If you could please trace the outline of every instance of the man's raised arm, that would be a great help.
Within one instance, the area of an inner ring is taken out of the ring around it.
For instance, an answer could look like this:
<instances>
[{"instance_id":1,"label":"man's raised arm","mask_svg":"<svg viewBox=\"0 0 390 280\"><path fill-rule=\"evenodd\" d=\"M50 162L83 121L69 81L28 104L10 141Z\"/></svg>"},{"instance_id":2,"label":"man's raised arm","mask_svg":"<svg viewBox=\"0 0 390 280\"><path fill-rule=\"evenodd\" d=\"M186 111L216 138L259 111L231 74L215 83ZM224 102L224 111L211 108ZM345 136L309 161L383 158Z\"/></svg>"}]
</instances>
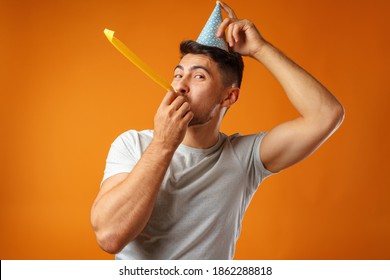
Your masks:
<instances>
[{"instance_id":1,"label":"man's raised arm","mask_svg":"<svg viewBox=\"0 0 390 280\"><path fill-rule=\"evenodd\" d=\"M231 48L242 55L252 57L264 65L274 76L282 86L291 103L301 116L297 118L280 124L267 133L261 144L260 158L267 169L273 172L277 172L290 166L305 158L317 149L340 125L344 117L344 108L335 97L319 82L275 47L264 39L253 23L247 20L239 20L232 9L222 2L222 6L229 16L222 23L216 35L221 36L226 29L227 40Z\"/></svg>"}]
</instances>

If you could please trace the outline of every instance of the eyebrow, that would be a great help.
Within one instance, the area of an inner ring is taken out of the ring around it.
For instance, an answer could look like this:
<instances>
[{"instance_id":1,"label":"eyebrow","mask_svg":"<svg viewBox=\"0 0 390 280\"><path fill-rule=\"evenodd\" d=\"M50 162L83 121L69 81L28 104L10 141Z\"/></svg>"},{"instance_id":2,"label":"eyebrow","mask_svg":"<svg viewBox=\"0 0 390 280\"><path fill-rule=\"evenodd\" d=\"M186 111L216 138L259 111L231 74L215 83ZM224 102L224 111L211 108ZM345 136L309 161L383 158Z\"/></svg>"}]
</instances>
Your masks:
<instances>
[{"instance_id":1,"label":"eyebrow","mask_svg":"<svg viewBox=\"0 0 390 280\"><path fill-rule=\"evenodd\" d=\"M211 74L209 70L207 70L209 69L205 67L200 65L194 65L190 67L189 70L192 71L198 69L203 69L205 71L211 76ZM177 65L174 70L176 70L178 68L184 71L184 67L181 65Z\"/></svg>"}]
</instances>

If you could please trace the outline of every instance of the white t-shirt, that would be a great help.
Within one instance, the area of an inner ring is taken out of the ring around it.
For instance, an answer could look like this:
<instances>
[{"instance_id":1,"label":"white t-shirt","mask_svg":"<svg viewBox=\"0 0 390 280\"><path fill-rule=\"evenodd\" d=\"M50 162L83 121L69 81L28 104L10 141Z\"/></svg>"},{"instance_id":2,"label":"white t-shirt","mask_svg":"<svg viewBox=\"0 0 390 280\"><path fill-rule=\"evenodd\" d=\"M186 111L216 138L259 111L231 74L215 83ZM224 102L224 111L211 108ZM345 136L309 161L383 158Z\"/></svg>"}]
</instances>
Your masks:
<instances>
[{"instance_id":1,"label":"white t-shirt","mask_svg":"<svg viewBox=\"0 0 390 280\"><path fill-rule=\"evenodd\" d=\"M240 233L242 219L254 193L261 182L272 173L264 168L259 155L260 144L265 133L242 136L238 134L230 136L220 133L219 142L209 149L196 149L181 144L175 153L161 185L157 200L150 219L141 234L116 255L116 259L232 259L234 255L236 242ZM131 171L153 138L153 130L139 131L130 130L119 136L112 144L107 159L103 180L116 174Z\"/></svg>"}]
</instances>

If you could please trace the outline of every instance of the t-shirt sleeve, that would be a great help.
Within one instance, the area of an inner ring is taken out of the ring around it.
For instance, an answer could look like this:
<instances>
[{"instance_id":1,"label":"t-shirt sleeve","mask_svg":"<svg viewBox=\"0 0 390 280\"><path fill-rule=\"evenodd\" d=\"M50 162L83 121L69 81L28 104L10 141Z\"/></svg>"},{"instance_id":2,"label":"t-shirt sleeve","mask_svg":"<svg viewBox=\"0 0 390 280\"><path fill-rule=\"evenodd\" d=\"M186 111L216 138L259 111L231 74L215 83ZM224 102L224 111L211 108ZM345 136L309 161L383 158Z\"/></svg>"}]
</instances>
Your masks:
<instances>
[{"instance_id":1,"label":"t-shirt sleeve","mask_svg":"<svg viewBox=\"0 0 390 280\"><path fill-rule=\"evenodd\" d=\"M255 191L263 180L274 173L273 173L265 168L260 158L261 143L263 139L267 132L261 132L261 133L249 135L242 136L238 134L234 135L234 139L232 141L236 154L240 161L242 165L243 170L247 173L247 177L250 184L250 188L249 192L252 193Z\"/></svg>"},{"instance_id":2,"label":"t-shirt sleeve","mask_svg":"<svg viewBox=\"0 0 390 280\"><path fill-rule=\"evenodd\" d=\"M108 178L114 175L121 173L128 173L132 170L136 163L137 163L138 159L133 150L131 145L135 145L134 141L129 137L129 133L125 133L116 138L115 140L111 145L106 161L106 164L103 177L102 182Z\"/></svg>"},{"instance_id":3,"label":"t-shirt sleeve","mask_svg":"<svg viewBox=\"0 0 390 280\"><path fill-rule=\"evenodd\" d=\"M254 149L252 150L255 163L254 169L259 169L254 171L256 173L260 175L257 177L262 179L257 181L254 177L255 182L254 183L258 185L260 184L262 180L271 175L274 174L274 173L265 168L264 164L263 163L260 158L260 155L261 143L263 139L267 132L263 132L256 135L255 140Z\"/></svg>"}]
</instances>

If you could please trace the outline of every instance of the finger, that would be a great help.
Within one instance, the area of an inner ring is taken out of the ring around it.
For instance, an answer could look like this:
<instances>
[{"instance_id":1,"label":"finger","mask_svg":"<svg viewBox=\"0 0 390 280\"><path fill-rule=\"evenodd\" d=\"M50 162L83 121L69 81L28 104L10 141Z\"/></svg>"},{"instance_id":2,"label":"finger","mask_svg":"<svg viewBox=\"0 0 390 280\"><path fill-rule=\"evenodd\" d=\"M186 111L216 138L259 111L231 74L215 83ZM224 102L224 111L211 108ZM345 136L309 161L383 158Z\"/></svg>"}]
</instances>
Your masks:
<instances>
[{"instance_id":1,"label":"finger","mask_svg":"<svg viewBox=\"0 0 390 280\"><path fill-rule=\"evenodd\" d=\"M183 117L182 119L183 121L186 125L187 127L189 123L192 120L194 115L192 111L188 111Z\"/></svg>"},{"instance_id":2,"label":"finger","mask_svg":"<svg viewBox=\"0 0 390 280\"><path fill-rule=\"evenodd\" d=\"M169 105L174 99L174 91L170 90L169 90L164 97L161 103L162 104Z\"/></svg>"},{"instance_id":3,"label":"finger","mask_svg":"<svg viewBox=\"0 0 390 280\"><path fill-rule=\"evenodd\" d=\"M222 8L223 8L224 11L228 14L229 18L238 19L238 18L232 8L231 8L226 4L220 1L217 1L217 3L220 3Z\"/></svg>"},{"instance_id":4,"label":"finger","mask_svg":"<svg viewBox=\"0 0 390 280\"><path fill-rule=\"evenodd\" d=\"M177 96L172 102L170 105L171 106L176 110L179 110L182 105L186 102L186 99L182 96Z\"/></svg>"},{"instance_id":5,"label":"finger","mask_svg":"<svg viewBox=\"0 0 390 280\"><path fill-rule=\"evenodd\" d=\"M217 37L222 37L224 33L225 30L232 21L232 19L230 18L225 18L220 25L216 34Z\"/></svg>"},{"instance_id":6,"label":"finger","mask_svg":"<svg viewBox=\"0 0 390 280\"><path fill-rule=\"evenodd\" d=\"M189 112L191 108L189 103L188 102L184 102L178 109L177 111L179 115L179 116L183 117L185 116L187 112Z\"/></svg>"},{"instance_id":7,"label":"finger","mask_svg":"<svg viewBox=\"0 0 390 280\"><path fill-rule=\"evenodd\" d=\"M233 30L236 24L234 23L230 23L232 24L229 24L227 33L227 37L226 39L229 44L230 47L233 47L235 41L233 35Z\"/></svg>"},{"instance_id":8,"label":"finger","mask_svg":"<svg viewBox=\"0 0 390 280\"><path fill-rule=\"evenodd\" d=\"M161 103L162 104L166 105L170 105L175 99L178 95L177 93L172 90L169 90L163 99Z\"/></svg>"},{"instance_id":9,"label":"finger","mask_svg":"<svg viewBox=\"0 0 390 280\"><path fill-rule=\"evenodd\" d=\"M234 43L235 41L235 43L239 41L240 36L240 32L242 28L242 24L241 24L238 22L234 24L231 29L232 29L231 34L232 32L232 39Z\"/></svg>"}]
</instances>

